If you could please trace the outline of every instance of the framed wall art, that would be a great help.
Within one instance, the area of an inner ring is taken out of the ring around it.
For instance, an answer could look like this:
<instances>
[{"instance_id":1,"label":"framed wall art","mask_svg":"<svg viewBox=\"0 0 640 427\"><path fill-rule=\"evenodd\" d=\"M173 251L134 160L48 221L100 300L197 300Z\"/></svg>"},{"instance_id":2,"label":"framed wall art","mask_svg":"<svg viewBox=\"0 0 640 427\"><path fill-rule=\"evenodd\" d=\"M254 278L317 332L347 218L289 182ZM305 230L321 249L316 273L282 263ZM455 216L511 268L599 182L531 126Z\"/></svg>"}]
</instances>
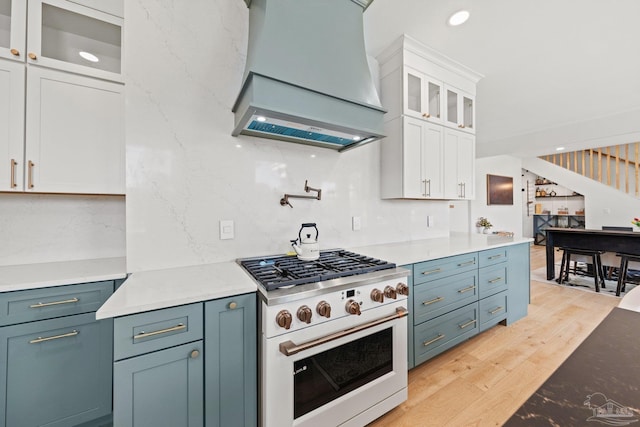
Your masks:
<instances>
[{"instance_id":1,"label":"framed wall art","mask_svg":"<svg viewBox=\"0 0 640 427\"><path fill-rule=\"evenodd\" d=\"M487 174L487 205L513 205L513 178L511 177L494 175Z\"/></svg>"}]
</instances>

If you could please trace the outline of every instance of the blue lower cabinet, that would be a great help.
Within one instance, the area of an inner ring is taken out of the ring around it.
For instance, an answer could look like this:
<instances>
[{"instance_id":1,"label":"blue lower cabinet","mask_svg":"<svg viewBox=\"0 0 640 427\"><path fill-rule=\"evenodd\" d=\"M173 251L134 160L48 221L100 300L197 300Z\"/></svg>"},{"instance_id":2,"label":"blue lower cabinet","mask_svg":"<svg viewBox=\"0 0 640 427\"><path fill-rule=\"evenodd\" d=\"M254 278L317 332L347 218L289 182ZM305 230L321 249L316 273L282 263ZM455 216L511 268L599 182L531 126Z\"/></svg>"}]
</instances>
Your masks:
<instances>
[{"instance_id":1,"label":"blue lower cabinet","mask_svg":"<svg viewBox=\"0 0 640 427\"><path fill-rule=\"evenodd\" d=\"M255 293L252 293L205 302L205 348L206 352L205 365L205 410L207 427L249 427L257 425L257 328L256 315L257 301Z\"/></svg>"},{"instance_id":2,"label":"blue lower cabinet","mask_svg":"<svg viewBox=\"0 0 640 427\"><path fill-rule=\"evenodd\" d=\"M76 426L103 417L108 418L111 411L112 346L113 320L95 320L95 313L86 313L4 327L0 329L0 401L3 405L0 411L0 427L32 427L45 425L49 427L67 427Z\"/></svg>"},{"instance_id":3,"label":"blue lower cabinet","mask_svg":"<svg viewBox=\"0 0 640 427\"><path fill-rule=\"evenodd\" d=\"M202 427L204 423L204 367L203 340L194 342L119 361L114 364L114 427L157 427L161 426L182 427Z\"/></svg>"}]
</instances>

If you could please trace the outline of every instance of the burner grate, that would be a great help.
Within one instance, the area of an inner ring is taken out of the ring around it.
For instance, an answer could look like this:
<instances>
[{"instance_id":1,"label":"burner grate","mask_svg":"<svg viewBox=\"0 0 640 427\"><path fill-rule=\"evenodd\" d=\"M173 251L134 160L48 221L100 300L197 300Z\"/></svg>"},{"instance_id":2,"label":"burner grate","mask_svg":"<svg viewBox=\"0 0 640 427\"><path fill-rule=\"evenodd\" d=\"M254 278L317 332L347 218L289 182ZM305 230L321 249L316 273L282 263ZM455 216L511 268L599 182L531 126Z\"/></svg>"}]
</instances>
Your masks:
<instances>
[{"instance_id":1,"label":"burner grate","mask_svg":"<svg viewBox=\"0 0 640 427\"><path fill-rule=\"evenodd\" d=\"M294 256L286 256L270 257L240 260L240 264L262 285L268 290L272 290L282 287L311 283L381 270L395 268L395 264L340 249L329 251L321 251L319 259L312 261L303 261Z\"/></svg>"}]
</instances>

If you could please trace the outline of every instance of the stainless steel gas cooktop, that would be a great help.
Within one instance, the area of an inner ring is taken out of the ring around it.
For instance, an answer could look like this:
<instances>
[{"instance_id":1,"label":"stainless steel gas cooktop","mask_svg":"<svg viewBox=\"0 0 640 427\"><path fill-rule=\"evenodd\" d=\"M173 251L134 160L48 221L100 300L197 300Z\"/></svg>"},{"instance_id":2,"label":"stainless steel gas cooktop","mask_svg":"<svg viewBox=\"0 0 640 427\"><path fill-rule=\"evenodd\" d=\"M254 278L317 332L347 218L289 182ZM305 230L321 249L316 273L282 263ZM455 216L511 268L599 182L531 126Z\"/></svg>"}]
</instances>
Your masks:
<instances>
[{"instance_id":1,"label":"stainless steel gas cooktop","mask_svg":"<svg viewBox=\"0 0 640 427\"><path fill-rule=\"evenodd\" d=\"M238 260L241 266L259 283L268 291L274 290L278 288L305 284L329 280L343 277L368 273L381 270L394 269L397 265L385 261L340 249L320 251L319 259L312 261L303 261L294 256L282 256L247 258Z\"/></svg>"}]
</instances>

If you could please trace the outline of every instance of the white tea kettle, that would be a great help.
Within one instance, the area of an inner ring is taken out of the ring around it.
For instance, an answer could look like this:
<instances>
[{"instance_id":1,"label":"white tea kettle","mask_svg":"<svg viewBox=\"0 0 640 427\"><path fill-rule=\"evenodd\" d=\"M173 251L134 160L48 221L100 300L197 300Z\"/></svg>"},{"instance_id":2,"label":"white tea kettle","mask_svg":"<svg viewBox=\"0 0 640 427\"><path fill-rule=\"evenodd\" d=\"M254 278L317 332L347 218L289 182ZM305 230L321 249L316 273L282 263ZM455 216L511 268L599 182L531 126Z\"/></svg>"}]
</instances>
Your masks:
<instances>
[{"instance_id":1,"label":"white tea kettle","mask_svg":"<svg viewBox=\"0 0 640 427\"><path fill-rule=\"evenodd\" d=\"M303 223L299 231L299 235L298 239L290 240L299 260L310 261L319 259L320 253L318 240L318 230L315 223ZM306 233L304 238L303 235L303 229L311 228L315 229L315 237L312 237L312 233Z\"/></svg>"}]
</instances>

